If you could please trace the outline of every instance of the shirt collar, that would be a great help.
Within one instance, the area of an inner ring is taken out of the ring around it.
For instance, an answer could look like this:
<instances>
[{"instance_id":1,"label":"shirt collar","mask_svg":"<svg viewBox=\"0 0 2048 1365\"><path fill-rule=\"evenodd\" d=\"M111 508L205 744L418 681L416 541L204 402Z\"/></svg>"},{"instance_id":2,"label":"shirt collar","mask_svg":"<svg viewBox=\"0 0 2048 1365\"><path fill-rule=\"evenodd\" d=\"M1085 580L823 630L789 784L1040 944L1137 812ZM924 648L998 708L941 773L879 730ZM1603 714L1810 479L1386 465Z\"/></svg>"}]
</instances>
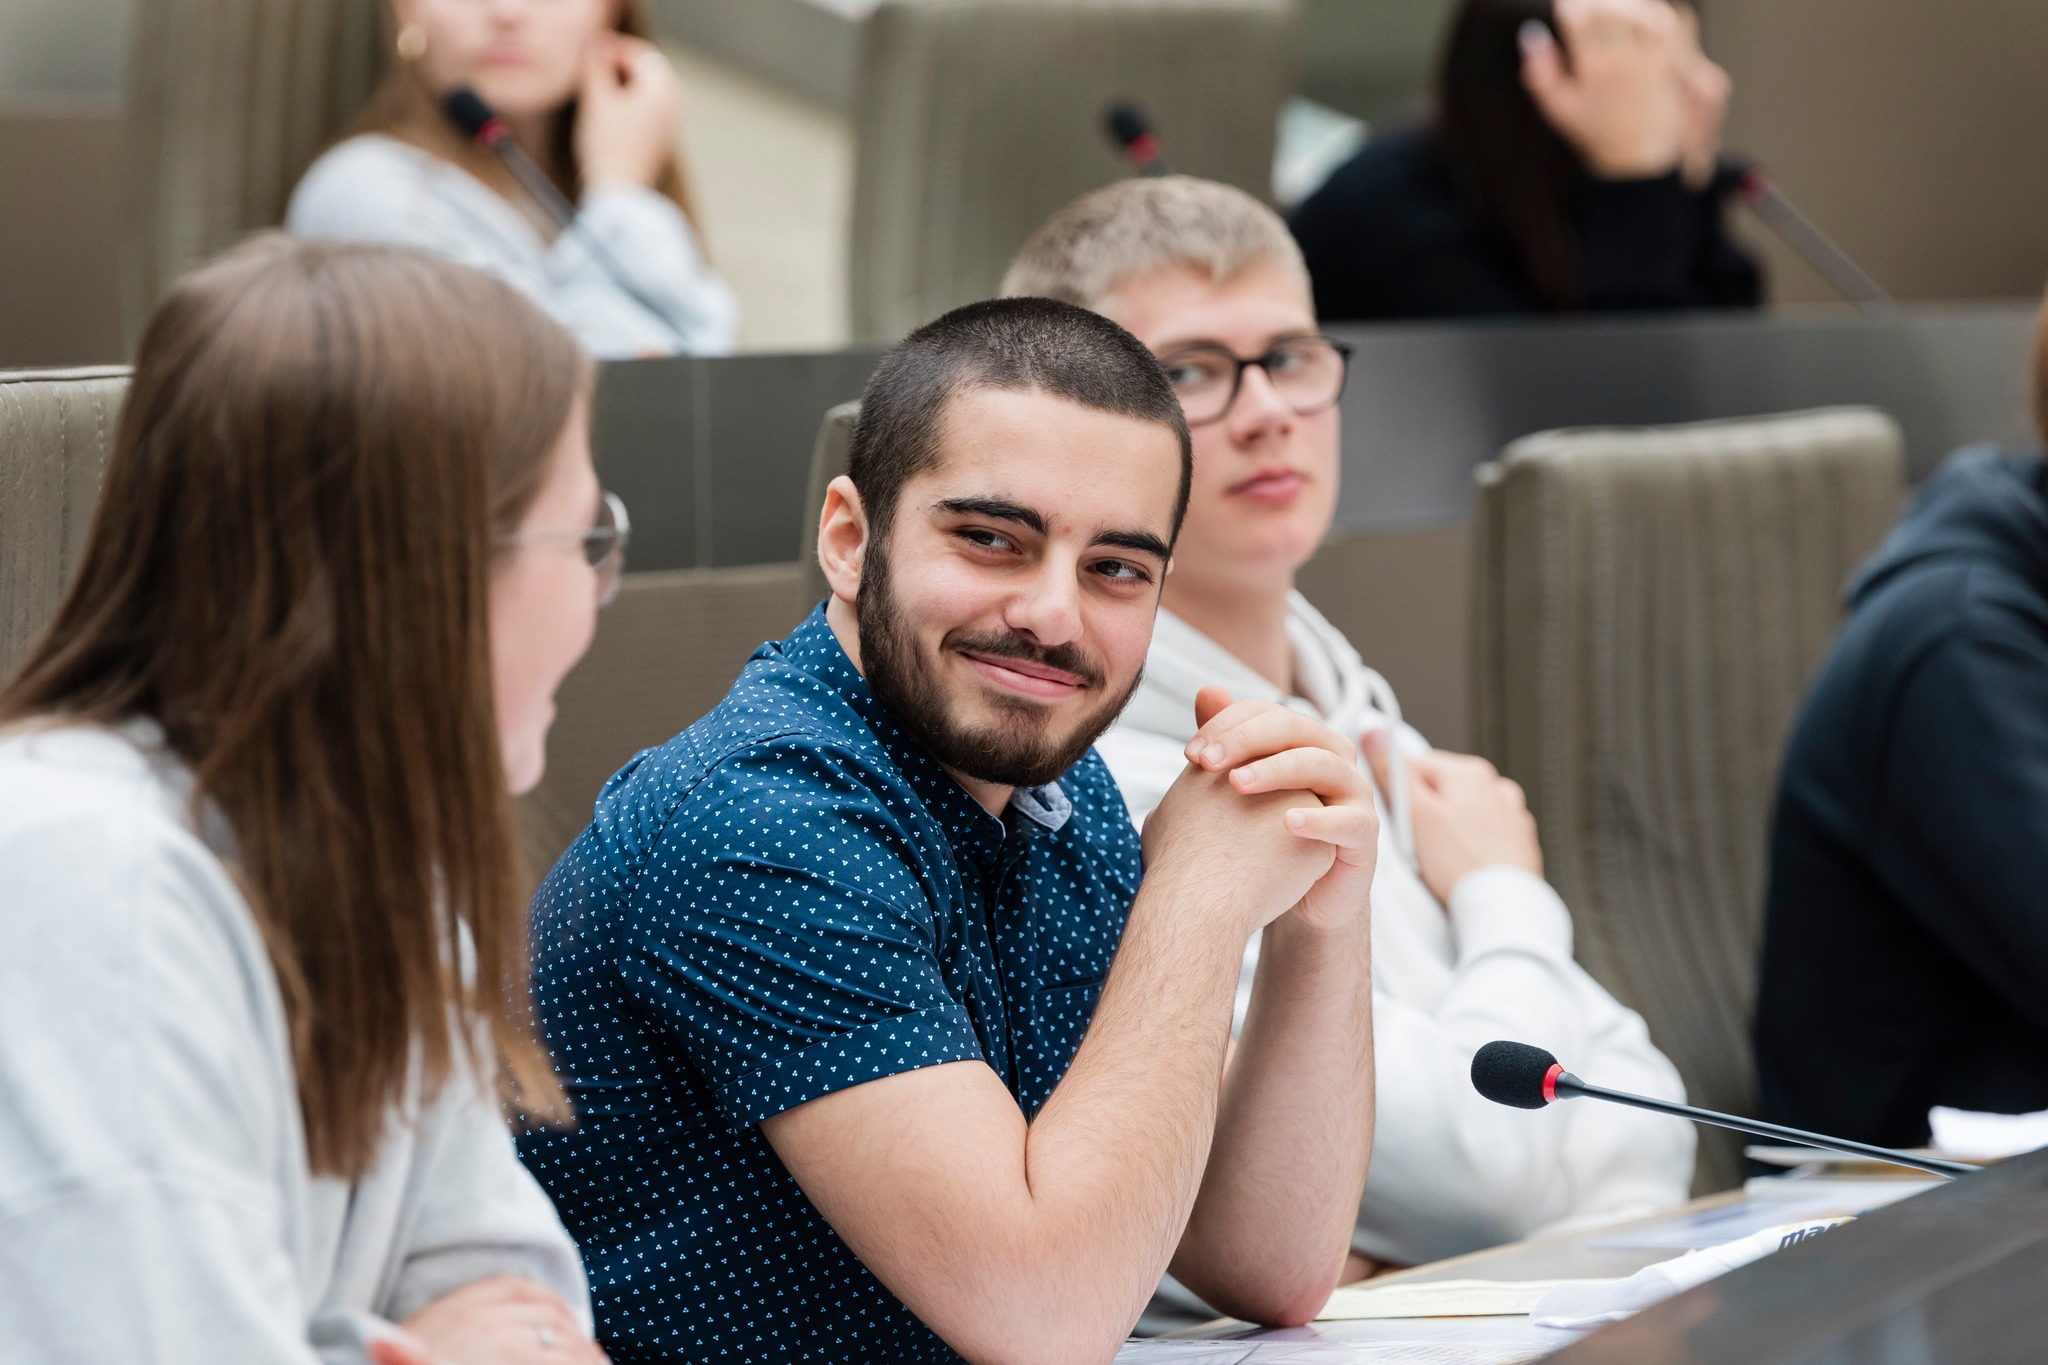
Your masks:
<instances>
[{"instance_id":1,"label":"shirt collar","mask_svg":"<svg viewBox=\"0 0 2048 1365\"><path fill-rule=\"evenodd\" d=\"M784 661L815 676L842 695L868 725L893 762L946 831L949 841L957 848L969 850L991 861L1003 846L1006 822L988 812L925 750L907 736L849 658L827 620L823 603L781 645ZM1049 834L1059 832L1069 821L1074 807L1058 781L1038 787L1016 789L1009 808Z\"/></svg>"}]
</instances>

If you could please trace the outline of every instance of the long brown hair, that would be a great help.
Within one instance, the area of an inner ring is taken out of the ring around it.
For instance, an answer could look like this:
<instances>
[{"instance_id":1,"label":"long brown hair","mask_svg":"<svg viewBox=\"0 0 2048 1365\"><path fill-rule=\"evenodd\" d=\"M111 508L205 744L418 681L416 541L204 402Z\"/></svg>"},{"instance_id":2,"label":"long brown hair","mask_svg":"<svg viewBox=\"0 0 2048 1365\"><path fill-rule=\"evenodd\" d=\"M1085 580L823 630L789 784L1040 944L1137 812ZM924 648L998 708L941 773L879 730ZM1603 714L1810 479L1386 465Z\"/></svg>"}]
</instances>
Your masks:
<instances>
[{"instance_id":1,"label":"long brown hair","mask_svg":"<svg viewBox=\"0 0 2048 1365\"><path fill-rule=\"evenodd\" d=\"M567 1105L532 1031L524 890L493 705L488 606L495 536L520 522L588 378L588 364L567 334L508 286L458 266L390 248L269 236L251 241L177 282L147 321L85 556L53 622L0 697L0 724L35 719L106 723L149 717L196 776L195 811L209 803L233 831L229 860L262 929L288 1013L311 1167L348 1178L365 1172L415 1066L430 1095L462 1060L500 1078L529 1115L559 1120Z\"/></svg>"},{"instance_id":2,"label":"long brown hair","mask_svg":"<svg viewBox=\"0 0 2048 1365\"><path fill-rule=\"evenodd\" d=\"M1583 301L1578 232L1571 203L1583 169L1577 153L1551 126L1523 84L1519 30L1533 20L1555 30L1552 0L1463 0L1452 20L1437 71L1435 134L1444 147L1460 187L1487 224L1499 246L1521 267L1530 287L1547 310L1572 310Z\"/></svg>"},{"instance_id":3,"label":"long brown hair","mask_svg":"<svg viewBox=\"0 0 2048 1365\"><path fill-rule=\"evenodd\" d=\"M415 63L399 60L391 66L382 84L346 135L381 134L408 142L462 168L516 205L526 203L525 193L501 161L460 134L442 113L437 92L428 85ZM566 168L573 178L556 186L573 200L578 196L580 173L574 150L576 103L573 98L553 120L551 156L542 163L551 176ZM672 151L652 187L673 201L695 227L699 226L680 157ZM643 0L615 0L617 32L652 42L656 33ZM387 35L395 45L395 18L388 4L384 7Z\"/></svg>"}]
</instances>

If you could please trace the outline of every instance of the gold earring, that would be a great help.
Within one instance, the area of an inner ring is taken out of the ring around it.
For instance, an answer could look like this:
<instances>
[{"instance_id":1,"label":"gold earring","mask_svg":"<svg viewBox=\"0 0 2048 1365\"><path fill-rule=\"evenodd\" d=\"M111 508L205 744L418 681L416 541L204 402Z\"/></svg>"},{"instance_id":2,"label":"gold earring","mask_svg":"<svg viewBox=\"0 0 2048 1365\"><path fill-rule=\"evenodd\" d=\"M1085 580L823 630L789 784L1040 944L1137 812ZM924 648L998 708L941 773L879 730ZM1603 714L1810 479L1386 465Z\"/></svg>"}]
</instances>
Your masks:
<instances>
[{"instance_id":1,"label":"gold earring","mask_svg":"<svg viewBox=\"0 0 2048 1365\"><path fill-rule=\"evenodd\" d=\"M411 62L417 61L425 55L428 45L427 35L421 27L411 24L407 24L401 28L396 36L395 49L400 60Z\"/></svg>"}]
</instances>

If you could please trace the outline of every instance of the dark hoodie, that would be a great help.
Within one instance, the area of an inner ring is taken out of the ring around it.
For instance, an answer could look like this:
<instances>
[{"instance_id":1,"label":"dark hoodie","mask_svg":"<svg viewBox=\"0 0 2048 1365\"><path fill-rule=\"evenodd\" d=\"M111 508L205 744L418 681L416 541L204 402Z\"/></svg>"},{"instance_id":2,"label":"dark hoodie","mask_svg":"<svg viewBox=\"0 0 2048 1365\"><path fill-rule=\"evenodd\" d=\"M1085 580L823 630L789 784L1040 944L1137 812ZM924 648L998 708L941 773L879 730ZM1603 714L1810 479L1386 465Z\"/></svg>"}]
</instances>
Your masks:
<instances>
[{"instance_id":1,"label":"dark hoodie","mask_svg":"<svg viewBox=\"0 0 2048 1365\"><path fill-rule=\"evenodd\" d=\"M1926 1141L1930 1105L2009 1113L2048 1109L2048 463L1979 448L1958 452L1939 470L1850 588L1851 617L1795 726L1781 779L1774 829L1755 1040L1765 1117L1849 1138L1900 1146Z\"/></svg>"}]
</instances>

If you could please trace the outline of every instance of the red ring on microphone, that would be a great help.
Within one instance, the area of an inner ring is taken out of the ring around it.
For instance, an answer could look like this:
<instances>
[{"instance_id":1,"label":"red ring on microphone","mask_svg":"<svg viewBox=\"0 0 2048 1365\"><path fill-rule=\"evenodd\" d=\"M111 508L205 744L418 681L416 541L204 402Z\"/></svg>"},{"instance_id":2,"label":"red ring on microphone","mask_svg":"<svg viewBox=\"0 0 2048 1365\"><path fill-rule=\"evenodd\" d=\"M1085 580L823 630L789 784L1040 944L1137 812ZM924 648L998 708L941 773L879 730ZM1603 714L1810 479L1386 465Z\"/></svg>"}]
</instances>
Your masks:
<instances>
[{"instance_id":1,"label":"red ring on microphone","mask_svg":"<svg viewBox=\"0 0 2048 1365\"><path fill-rule=\"evenodd\" d=\"M1557 1101L1556 1084L1558 1077L1565 1071L1561 1063L1553 1063L1544 1076L1541 1091L1544 1101L1548 1103Z\"/></svg>"}]
</instances>

